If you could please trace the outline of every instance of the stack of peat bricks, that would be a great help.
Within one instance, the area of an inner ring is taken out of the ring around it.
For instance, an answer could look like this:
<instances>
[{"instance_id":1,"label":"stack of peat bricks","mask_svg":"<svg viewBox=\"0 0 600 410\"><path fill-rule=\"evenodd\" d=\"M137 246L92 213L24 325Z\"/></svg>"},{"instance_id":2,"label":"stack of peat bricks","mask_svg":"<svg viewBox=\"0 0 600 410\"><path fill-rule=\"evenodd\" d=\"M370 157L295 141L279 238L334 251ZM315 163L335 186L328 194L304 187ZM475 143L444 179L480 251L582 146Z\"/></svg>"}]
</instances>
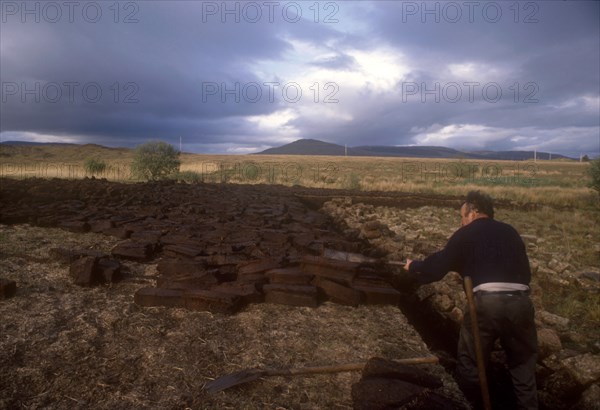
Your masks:
<instances>
[{"instance_id":1,"label":"stack of peat bricks","mask_svg":"<svg viewBox=\"0 0 600 410\"><path fill-rule=\"evenodd\" d=\"M136 303L146 306L160 306L183 307L194 310L205 310L224 313L232 313L249 303L265 302L296 306L317 307L320 302L327 300L344 305L355 306L362 304L399 304L401 294L392 287L385 278L369 265L339 260L313 255L304 255L296 261L289 261L273 258L265 258L239 262L243 257L235 252L227 255L189 255L186 259L180 255L176 258L165 258L158 263L159 276L156 287L141 288L135 295Z\"/></svg>"},{"instance_id":2,"label":"stack of peat bricks","mask_svg":"<svg viewBox=\"0 0 600 410\"><path fill-rule=\"evenodd\" d=\"M93 232L113 236L116 242L109 255L94 251L54 249L55 256L69 263L71 276L76 284L84 286L115 282L122 277L122 264L131 261L139 263L157 263L158 276L156 286L139 289L133 300L142 306L167 306L216 312L233 313L248 303L264 302L313 307L326 300L352 306L363 304L398 304L401 295L390 285L389 272L377 265L360 263L360 255L371 249L361 241L346 239L343 234L335 231L329 218L309 207L300 197L301 189L265 185L191 184L168 182L125 184L96 179L73 180L3 179L0 207L0 223L7 224L27 223L45 227L57 227L77 233ZM342 260L328 256L327 250L336 250L339 254L358 257Z\"/></svg>"}]
</instances>

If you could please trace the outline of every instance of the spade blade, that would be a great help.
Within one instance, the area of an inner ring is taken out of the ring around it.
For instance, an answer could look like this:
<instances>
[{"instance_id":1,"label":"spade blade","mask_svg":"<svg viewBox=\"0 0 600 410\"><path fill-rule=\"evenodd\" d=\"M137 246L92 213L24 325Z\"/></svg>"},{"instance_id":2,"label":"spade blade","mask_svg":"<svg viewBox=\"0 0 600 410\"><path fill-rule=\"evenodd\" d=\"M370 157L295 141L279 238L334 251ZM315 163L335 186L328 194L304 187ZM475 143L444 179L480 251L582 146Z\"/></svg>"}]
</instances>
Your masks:
<instances>
[{"instance_id":1,"label":"spade blade","mask_svg":"<svg viewBox=\"0 0 600 410\"><path fill-rule=\"evenodd\" d=\"M207 383L204 388L208 393L213 394L231 387L253 381L265 375L267 371L255 368L253 369L248 369L238 372L225 375Z\"/></svg>"}]
</instances>

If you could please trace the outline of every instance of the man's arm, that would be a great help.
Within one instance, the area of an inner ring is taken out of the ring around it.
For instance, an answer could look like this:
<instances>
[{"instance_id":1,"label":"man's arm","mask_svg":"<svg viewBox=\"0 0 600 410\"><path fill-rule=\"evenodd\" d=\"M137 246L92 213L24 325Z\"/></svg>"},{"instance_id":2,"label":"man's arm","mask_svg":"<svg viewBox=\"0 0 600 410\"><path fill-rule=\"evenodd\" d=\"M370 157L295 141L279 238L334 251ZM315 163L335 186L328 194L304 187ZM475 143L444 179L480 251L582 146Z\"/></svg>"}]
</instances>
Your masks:
<instances>
[{"instance_id":1,"label":"man's arm","mask_svg":"<svg viewBox=\"0 0 600 410\"><path fill-rule=\"evenodd\" d=\"M457 232L452 236L443 250L430 255L422 261L407 259L405 269L416 276L417 280L422 284L426 284L440 280L450 271L462 272L463 255L460 248Z\"/></svg>"}]
</instances>

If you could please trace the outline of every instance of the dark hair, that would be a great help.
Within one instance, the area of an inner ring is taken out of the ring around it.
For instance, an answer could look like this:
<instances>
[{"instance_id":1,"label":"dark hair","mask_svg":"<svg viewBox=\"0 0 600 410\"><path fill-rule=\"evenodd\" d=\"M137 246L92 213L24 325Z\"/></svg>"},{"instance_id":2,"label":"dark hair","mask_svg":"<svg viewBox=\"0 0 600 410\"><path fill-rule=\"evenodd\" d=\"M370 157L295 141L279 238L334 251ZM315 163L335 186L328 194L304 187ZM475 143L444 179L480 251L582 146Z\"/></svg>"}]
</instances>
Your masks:
<instances>
[{"instance_id":1,"label":"dark hair","mask_svg":"<svg viewBox=\"0 0 600 410\"><path fill-rule=\"evenodd\" d=\"M494 217L493 200L489 195L483 194L479 191L469 191L466 197L465 202L470 210L476 209L478 212L483 213L493 219Z\"/></svg>"}]
</instances>

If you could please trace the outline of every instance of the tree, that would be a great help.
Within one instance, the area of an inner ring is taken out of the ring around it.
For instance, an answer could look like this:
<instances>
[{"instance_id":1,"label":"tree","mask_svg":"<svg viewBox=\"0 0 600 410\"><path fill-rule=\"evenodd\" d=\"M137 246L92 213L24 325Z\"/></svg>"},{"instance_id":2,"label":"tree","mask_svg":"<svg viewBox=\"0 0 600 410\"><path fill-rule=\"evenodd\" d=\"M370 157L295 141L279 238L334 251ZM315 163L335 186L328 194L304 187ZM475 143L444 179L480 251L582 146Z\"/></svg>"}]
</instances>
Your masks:
<instances>
[{"instance_id":1,"label":"tree","mask_svg":"<svg viewBox=\"0 0 600 410\"><path fill-rule=\"evenodd\" d=\"M87 174L96 175L94 174L99 174L103 173L106 169L108 165L104 162L98 159L92 158L87 158L84 163L84 169Z\"/></svg>"},{"instance_id":2,"label":"tree","mask_svg":"<svg viewBox=\"0 0 600 410\"><path fill-rule=\"evenodd\" d=\"M176 174L179 170L180 165L179 154L173 146L162 141L152 141L140 145L135 148L134 159L131 168L133 176L142 179L154 181L168 178L171 175Z\"/></svg>"},{"instance_id":3,"label":"tree","mask_svg":"<svg viewBox=\"0 0 600 410\"><path fill-rule=\"evenodd\" d=\"M588 169L588 173L591 177L592 181L588 186L592 189L598 192L600 196L600 157L594 160L590 161L590 168Z\"/></svg>"}]
</instances>

